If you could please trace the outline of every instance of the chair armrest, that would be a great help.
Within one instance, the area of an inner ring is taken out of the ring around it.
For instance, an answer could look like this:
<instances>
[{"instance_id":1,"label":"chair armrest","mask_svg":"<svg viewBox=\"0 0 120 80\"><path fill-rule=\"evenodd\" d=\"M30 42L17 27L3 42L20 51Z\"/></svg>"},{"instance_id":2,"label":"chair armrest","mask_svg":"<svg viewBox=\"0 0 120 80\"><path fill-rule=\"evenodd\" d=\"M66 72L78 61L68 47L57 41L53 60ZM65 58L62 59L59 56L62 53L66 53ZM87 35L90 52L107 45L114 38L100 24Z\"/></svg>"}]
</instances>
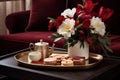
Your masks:
<instances>
[{"instance_id":1,"label":"chair armrest","mask_svg":"<svg viewBox=\"0 0 120 80\"><path fill-rule=\"evenodd\" d=\"M22 12L18 12L12 13L6 16L5 22L7 29L8 27L9 33L17 33L24 32L29 20L30 12L31 11L20 11Z\"/></svg>"}]
</instances>

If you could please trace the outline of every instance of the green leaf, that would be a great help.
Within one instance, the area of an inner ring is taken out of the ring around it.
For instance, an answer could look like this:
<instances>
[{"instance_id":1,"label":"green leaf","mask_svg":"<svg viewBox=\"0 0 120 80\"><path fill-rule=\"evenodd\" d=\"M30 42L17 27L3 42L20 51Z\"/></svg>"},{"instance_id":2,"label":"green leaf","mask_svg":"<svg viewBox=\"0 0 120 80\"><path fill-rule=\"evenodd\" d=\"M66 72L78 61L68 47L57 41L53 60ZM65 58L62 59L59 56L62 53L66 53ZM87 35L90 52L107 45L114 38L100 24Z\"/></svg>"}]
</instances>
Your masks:
<instances>
[{"instance_id":1,"label":"green leaf","mask_svg":"<svg viewBox=\"0 0 120 80\"><path fill-rule=\"evenodd\" d=\"M56 42L61 39L63 38L63 36L59 34L54 34L48 37L51 38L55 39L54 42Z\"/></svg>"},{"instance_id":2,"label":"green leaf","mask_svg":"<svg viewBox=\"0 0 120 80\"><path fill-rule=\"evenodd\" d=\"M84 6L86 0L82 0Z\"/></svg>"},{"instance_id":3,"label":"green leaf","mask_svg":"<svg viewBox=\"0 0 120 80\"><path fill-rule=\"evenodd\" d=\"M47 18L53 21L55 21L55 19L50 17Z\"/></svg>"},{"instance_id":4,"label":"green leaf","mask_svg":"<svg viewBox=\"0 0 120 80\"><path fill-rule=\"evenodd\" d=\"M109 45L111 44L111 42L109 38L107 37L105 37L106 44Z\"/></svg>"},{"instance_id":5,"label":"green leaf","mask_svg":"<svg viewBox=\"0 0 120 80\"><path fill-rule=\"evenodd\" d=\"M79 20L83 15L84 14L79 14L79 17L78 15L77 20Z\"/></svg>"},{"instance_id":6,"label":"green leaf","mask_svg":"<svg viewBox=\"0 0 120 80\"><path fill-rule=\"evenodd\" d=\"M104 53L108 54L107 53L106 49L107 50L109 51L112 52L112 50L109 46L108 44L110 43L106 41L108 41L108 38L104 39L99 37L98 40L99 40L99 44L102 49L104 52Z\"/></svg>"},{"instance_id":7,"label":"green leaf","mask_svg":"<svg viewBox=\"0 0 120 80\"><path fill-rule=\"evenodd\" d=\"M110 56L108 55L106 50L102 44L99 44L104 53L108 58Z\"/></svg>"},{"instance_id":8,"label":"green leaf","mask_svg":"<svg viewBox=\"0 0 120 80\"><path fill-rule=\"evenodd\" d=\"M99 42L103 44L104 46L106 43L105 39L104 39L100 37L98 37Z\"/></svg>"},{"instance_id":9,"label":"green leaf","mask_svg":"<svg viewBox=\"0 0 120 80\"><path fill-rule=\"evenodd\" d=\"M77 5L83 8L83 5L81 4L79 4Z\"/></svg>"},{"instance_id":10,"label":"green leaf","mask_svg":"<svg viewBox=\"0 0 120 80\"><path fill-rule=\"evenodd\" d=\"M76 27L78 31L82 26L82 24L80 24L77 26Z\"/></svg>"},{"instance_id":11,"label":"green leaf","mask_svg":"<svg viewBox=\"0 0 120 80\"><path fill-rule=\"evenodd\" d=\"M64 37L60 37L58 38L57 38L53 41L56 42L62 39Z\"/></svg>"},{"instance_id":12,"label":"green leaf","mask_svg":"<svg viewBox=\"0 0 120 80\"><path fill-rule=\"evenodd\" d=\"M64 37L62 35L58 34L54 34L49 37L55 39L57 38L62 37Z\"/></svg>"},{"instance_id":13,"label":"green leaf","mask_svg":"<svg viewBox=\"0 0 120 80\"><path fill-rule=\"evenodd\" d=\"M68 41L66 39L64 42L64 46L67 50L68 46Z\"/></svg>"},{"instance_id":14,"label":"green leaf","mask_svg":"<svg viewBox=\"0 0 120 80\"><path fill-rule=\"evenodd\" d=\"M71 44L70 46L73 46L79 41L75 40L74 40Z\"/></svg>"},{"instance_id":15,"label":"green leaf","mask_svg":"<svg viewBox=\"0 0 120 80\"><path fill-rule=\"evenodd\" d=\"M105 44L104 43L105 50L106 48L109 52L113 52L111 48Z\"/></svg>"},{"instance_id":16,"label":"green leaf","mask_svg":"<svg viewBox=\"0 0 120 80\"><path fill-rule=\"evenodd\" d=\"M84 49L84 41L80 41L81 43L80 48L83 47Z\"/></svg>"}]
</instances>

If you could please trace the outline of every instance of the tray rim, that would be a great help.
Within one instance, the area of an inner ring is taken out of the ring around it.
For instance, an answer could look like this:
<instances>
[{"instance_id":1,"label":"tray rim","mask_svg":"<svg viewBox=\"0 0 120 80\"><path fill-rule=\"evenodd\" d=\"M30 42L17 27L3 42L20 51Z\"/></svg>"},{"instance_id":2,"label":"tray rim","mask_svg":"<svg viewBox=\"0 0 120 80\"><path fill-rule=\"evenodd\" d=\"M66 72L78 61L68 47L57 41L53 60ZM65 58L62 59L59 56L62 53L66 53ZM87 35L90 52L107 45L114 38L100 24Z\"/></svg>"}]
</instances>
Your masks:
<instances>
[{"instance_id":1,"label":"tray rim","mask_svg":"<svg viewBox=\"0 0 120 80\"><path fill-rule=\"evenodd\" d=\"M54 65L48 65L40 64L30 63L22 61L16 57L19 56L23 54L25 55L26 54L27 56L28 52L31 52L29 51L22 51L24 52L20 52L14 55L14 59L20 64L27 66L35 67L39 68L43 68L54 69L59 69L57 68L62 69L89 69L95 66L103 60L103 56L99 54L95 53L91 53L90 51L90 57L92 56L96 56L95 55L102 57L99 59L94 58L97 60L98 61L90 64L84 65L80 65L68 66ZM68 53L65 51L60 51L58 50L57 52L57 50L52 53L59 53L57 54L62 53L60 54ZM93 58L95 57L92 57Z\"/></svg>"}]
</instances>

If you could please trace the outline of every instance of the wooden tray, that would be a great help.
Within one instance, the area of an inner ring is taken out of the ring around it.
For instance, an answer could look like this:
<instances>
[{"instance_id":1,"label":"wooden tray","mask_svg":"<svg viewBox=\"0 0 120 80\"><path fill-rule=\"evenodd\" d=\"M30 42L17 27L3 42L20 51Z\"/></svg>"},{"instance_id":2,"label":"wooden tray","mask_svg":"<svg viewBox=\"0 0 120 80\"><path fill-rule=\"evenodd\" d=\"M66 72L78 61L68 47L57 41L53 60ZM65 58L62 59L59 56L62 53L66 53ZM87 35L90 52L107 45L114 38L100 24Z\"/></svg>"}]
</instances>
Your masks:
<instances>
[{"instance_id":1,"label":"wooden tray","mask_svg":"<svg viewBox=\"0 0 120 80\"><path fill-rule=\"evenodd\" d=\"M63 69L67 70L80 69L88 69L92 68L98 64L99 63L100 63L103 58L103 56L99 54L94 53L90 53L90 57L87 61L86 59L86 64L84 65L80 65L68 66L54 65L45 65L41 62L37 63L29 63L28 60L28 55L29 51L25 51L27 52L22 52L15 55L14 57L15 59L18 63L23 65L29 67L40 69L45 69L43 68L48 69ZM53 54L67 55L67 52L61 51L54 51Z\"/></svg>"}]
</instances>

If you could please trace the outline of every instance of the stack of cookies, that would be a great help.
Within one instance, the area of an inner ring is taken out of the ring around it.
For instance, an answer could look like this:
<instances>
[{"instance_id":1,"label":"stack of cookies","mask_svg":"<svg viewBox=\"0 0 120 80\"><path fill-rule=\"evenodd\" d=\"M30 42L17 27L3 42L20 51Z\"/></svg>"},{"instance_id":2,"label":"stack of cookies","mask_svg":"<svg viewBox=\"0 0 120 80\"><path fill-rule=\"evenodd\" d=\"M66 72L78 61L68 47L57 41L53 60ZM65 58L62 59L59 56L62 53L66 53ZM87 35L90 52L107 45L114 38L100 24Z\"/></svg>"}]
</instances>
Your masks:
<instances>
[{"instance_id":1,"label":"stack of cookies","mask_svg":"<svg viewBox=\"0 0 120 80\"><path fill-rule=\"evenodd\" d=\"M67 55L63 54L54 54L52 55L47 58L46 58L43 60L45 65L55 65L68 66L81 65L85 65L85 57L75 56L77 57L72 58Z\"/></svg>"}]
</instances>

